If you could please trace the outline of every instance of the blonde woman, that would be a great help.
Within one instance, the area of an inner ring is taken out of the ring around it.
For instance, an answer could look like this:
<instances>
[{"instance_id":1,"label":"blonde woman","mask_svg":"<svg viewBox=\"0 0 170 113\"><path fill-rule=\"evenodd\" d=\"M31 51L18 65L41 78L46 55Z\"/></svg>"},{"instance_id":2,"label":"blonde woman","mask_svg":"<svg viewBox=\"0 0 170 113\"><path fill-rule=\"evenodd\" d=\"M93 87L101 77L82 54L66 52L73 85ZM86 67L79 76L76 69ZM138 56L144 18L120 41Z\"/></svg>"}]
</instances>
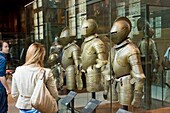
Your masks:
<instances>
[{"instance_id":1,"label":"blonde woman","mask_svg":"<svg viewBox=\"0 0 170 113\"><path fill-rule=\"evenodd\" d=\"M26 54L26 61L24 65L17 67L15 73L13 74L12 85L12 91L11 93L13 98L17 101L16 103L16 107L19 109L20 113L40 113L39 111L31 107L30 98L32 94L39 76L38 71L39 73L41 69L44 69L45 71L45 82L48 89L52 96L56 99L58 98L58 92L56 88L55 82L51 70L46 68L43 68L43 64L45 53L45 49L43 45L39 43L34 43L29 46L29 47Z\"/></svg>"}]
</instances>

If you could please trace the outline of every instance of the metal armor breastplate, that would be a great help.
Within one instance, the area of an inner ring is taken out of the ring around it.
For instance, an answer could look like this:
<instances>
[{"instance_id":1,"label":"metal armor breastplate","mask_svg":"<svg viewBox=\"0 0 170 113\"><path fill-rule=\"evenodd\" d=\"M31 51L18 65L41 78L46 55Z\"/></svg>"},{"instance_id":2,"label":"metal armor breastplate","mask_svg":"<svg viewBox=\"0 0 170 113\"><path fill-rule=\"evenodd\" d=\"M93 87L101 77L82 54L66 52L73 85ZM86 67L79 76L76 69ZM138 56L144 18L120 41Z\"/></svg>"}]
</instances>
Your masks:
<instances>
[{"instance_id":1,"label":"metal armor breastplate","mask_svg":"<svg viewBox=\"0 0 170 113\"><path fill-rule=\"evenodd\" d=\"M125 75L129 75L131 70L131 67L129 63L128 58L132 48L130 48L129 44L119 49L116 49L115 52L115 57L112 64L113 68L116 78L117 78L121 77Z\"/></svg>"},{"instance_id":2,"label":"metal armor breastplate","mask_svg":"<svg viewBox=\"0 0 170 113\"><path fill-rule=\"evenodd\" d=\"M62 65L65 69L70 65L74 65L74 60L72 55L73 51L77 51L75 50L80 51L80 47L79 49L78 46L75 44L72 45L68 47L63 49L62 61Z\"/></svg>"},{"instance_id":3,"label":"metal armor breastplate","mask_svg":"<svg viewBox=\"0 0 170 113\"><path fill-rule=\"evenodd\" d=\"M94 46L98 44L95 43L99 43L102 41L96 38L94 39L93 39L89 41L83 43L83 47L82 50L83 48L81 56L82 67L85 71L89 66L96 64L97 55L95 50L94 47Z\"/></svg>"},{"instance_id":4,"label":"metal armor breastplate","mask_svg":"<svg viewBox=\"0 0 170 113\"><path fill-rule=\"evenodd\" d=\"M139 55L139 50L136 46L136 45L132 43L133 42L127 40L127 44L126 42L123 46L119 46L118 44L117 48L115 45L115 57L112 64L113 68L116 78L122 77L122 76L126 75L130 75L130 73L132 70L137 74L138 74L142 73L141 69L137 66L141 64L140 60L138 53Z\"/></svg>"}]
</instances>

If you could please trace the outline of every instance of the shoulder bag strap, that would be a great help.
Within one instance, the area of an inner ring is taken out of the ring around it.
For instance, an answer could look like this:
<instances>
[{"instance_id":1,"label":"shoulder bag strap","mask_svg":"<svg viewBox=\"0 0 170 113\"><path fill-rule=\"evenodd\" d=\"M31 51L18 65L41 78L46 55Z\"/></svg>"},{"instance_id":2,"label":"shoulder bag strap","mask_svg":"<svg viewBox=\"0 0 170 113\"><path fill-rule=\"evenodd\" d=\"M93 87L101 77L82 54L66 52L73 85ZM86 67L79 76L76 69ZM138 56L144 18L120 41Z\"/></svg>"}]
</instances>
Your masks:
<instances>
[{"instance_id":1,"label":"shoulder bag strap","mask_svg":"<svg viewBox=\"0 0 170 113\"><path fill-rule=\"evenodd\" d=\"M40 80L44 79L45 82L45 72L47 72L43 69L41 69L39 73L40 74L39 78Z\"/></svg>"}]
</instances>

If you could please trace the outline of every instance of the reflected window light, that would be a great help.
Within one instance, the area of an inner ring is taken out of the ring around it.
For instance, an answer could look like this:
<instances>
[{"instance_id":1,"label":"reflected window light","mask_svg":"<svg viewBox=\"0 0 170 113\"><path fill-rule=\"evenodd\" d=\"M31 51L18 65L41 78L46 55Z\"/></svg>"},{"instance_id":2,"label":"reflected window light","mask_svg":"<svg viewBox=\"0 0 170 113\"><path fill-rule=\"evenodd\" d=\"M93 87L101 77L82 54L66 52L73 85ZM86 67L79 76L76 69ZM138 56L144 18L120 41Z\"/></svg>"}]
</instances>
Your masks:
<instances>
[{"instance_id":1,"label":"reflected window light","mask_svg":"<svg viewBox=\"0 0 170 113\"><path fill-rule=\"evenodd\" d=\"M38 7L42 7L42 0L38 0Z\"/></svg>"},{"instance_id":2,"label":"reflected window light","mask_svg":"<svg viewBox=\"0 0 170 113\"><path fill-rule=\"evenodd\" d=\"M37 0L34 0L33 7L33 9L37 9Z\"/></svg>"},{"instance_id":3,"label":"reflected window light","mask_svg":"<svg viewBox=\"0 0 170 113\"><path fill-rule=\"evenodd\" d=\"M40 39L44 39L43 34L43 26L41 26L39 27Z\"/></svg>"}]
</instances>

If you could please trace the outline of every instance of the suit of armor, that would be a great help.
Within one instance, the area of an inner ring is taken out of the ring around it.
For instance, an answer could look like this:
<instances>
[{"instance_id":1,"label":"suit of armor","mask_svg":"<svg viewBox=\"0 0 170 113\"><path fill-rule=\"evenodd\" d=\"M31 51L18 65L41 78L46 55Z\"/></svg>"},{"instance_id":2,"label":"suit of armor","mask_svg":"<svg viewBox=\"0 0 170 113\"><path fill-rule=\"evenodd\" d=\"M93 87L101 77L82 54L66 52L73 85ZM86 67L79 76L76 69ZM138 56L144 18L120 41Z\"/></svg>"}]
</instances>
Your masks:
<instances>
[{"instance_id":1,"label":"suit of armor","mask_svg":"<svg viewBox=\"0 0 170 113\"><path fill-rule=\"evenodd\" d=\"M86 71L87 72L86 75L86 81L87 91L91 92L95 92L101 90L102 88L101 83L100 85L101 81L101 71L100 69L106 62L105 47L103 42L94 35L91 36L85 39L82 45L82 52L81 57L82 69Z\"/></svg>"},{"instance_id":2,"label":"suit of armor","mask_svg":"<svg viewBox=\"0 0 170 113\"><path fill-rule=\"evenodd\" d=\"M54 52L55 53L51 53L48 59L47 63L49 64L55 79L57 87L57 89L61 89L63 85L63 71L60 63L58 54Z\"/></svg>"},{"instance_id":3,"label":"suit of armor","mask_svg":"<svg viewBox=\"0 0 170 113\"><path fill-rule=\"evenodd\" d=\"M69 44L63 48L62 64L62 65L66 71L65 74L66 72L66 79L67 89L72 90L76 88L75 84L76 86L77 84L77 87L79 90L82 89L83 85L82 87L82 82L80 72L79 74L78 68L80 64L80 49L76 44L75 42L71 42L73 43Z\"/></svg>"},{"instance_id":4,"label":"suit of armor","mask_svg":"<svg viewBox=\"0 0 170 113\"><path fill-rule=\"evenodd\" d=\"M157 47L155 42L152 38L152 37L154 33L152 29L150 27L149 31L150 33L148 34L148 38L142 38L142 39L138 44L139 49L141 53L141 57L142 65L145 65L146 64L146 60L147 52L147 50L149 54L148 58L149 58L147 63L152 64L153 64L153 72L157 72L158 71L159 63L159 59ZM148 42L148 46L147 44Z\"/></svg>"},{"instance_id":5,"label":"suit of armor","mask_svg":"<svg viewBox=\"0 0 170 113\"><path fill-rule=\"evenodd\" d=\"M59 43L64 46L63 50L62 53L63 51L62 60L62 65L65 70L66 77L66 81L67 89L69 90L73 90L77 88L79 90L81 90L83 87L81 75L81 72L79 71L80 61L80 48L77 46L75 40L74 42L74 37L69 36L69 30L68 28L64 28L62 32L59 39L58 40Z\"/></svg>"},{"instance_id":6,"label":"suit of armor","mask_svg":"<svg viewBox=\"0 0 170 113\"><path fill-rule=\"evenodd\" d=\"M151 82L155 76L151 76L155 74L151 74L153 73L157 73L158 72L159 64L159 58L156 44L154 40L153 41L152 37L154 34L154 33L153 29L149 28L147 34L146 35L145 30L143 30L143 34L144 34L147 36L143 38L142 39L138 44L139 49L141 53L141 57L142 65L144 72L146 76L146 82L144 89L145 92L144 97L144 102L146 102L146 106L148 110L149 109L151 105ZM149 27L149 25L147 26Z\"/></svg>"},{"instance_id":7,"label":"suit of armor","mask_svg":"<svg viewBox=\"0 0 170 113\"><path fill-rule=\"evenodd\" d=\"M81 47L81 63L82 69L86 72L85 77L86 75L86 81L87 91L92 92L94 92L99 91L103 89L102 86L102 82L101 84L102 79L101 74L101 67L106 64L107 60L105 45L104 45L103 41L100 40L95 34L97 30L97 23L92 19L88 19L83 22L81 30L81 34L85 37L85 39Z\"/></svg>"},{"instance_id":8,"label":"suit of armor","mask_svg":"<svg viewBox=\"0 0 170 113\"><path fill-rule=\"evenodd\" d=\"M114 21L111 31L111 34L113 34L112 39L114 41L116 45L112 48L110 53L109 58L108 62L103 72L102 72L108 82L112 82L112 92L113 90L112 96L114 101L119 101L120 104L126 106L131 105L138 108L141 102L141 99L143 95L143 86L145 77L141 66L140 55L139 49L135 46L131 40L127 38L128 35L131 29L131 22L125 17L121 17ZM107 83L104 90L104 95L109 95L106 97L109 97L110 85ZM110 75L114 75L111 78Z\"/></svg>"}]
</instances>

